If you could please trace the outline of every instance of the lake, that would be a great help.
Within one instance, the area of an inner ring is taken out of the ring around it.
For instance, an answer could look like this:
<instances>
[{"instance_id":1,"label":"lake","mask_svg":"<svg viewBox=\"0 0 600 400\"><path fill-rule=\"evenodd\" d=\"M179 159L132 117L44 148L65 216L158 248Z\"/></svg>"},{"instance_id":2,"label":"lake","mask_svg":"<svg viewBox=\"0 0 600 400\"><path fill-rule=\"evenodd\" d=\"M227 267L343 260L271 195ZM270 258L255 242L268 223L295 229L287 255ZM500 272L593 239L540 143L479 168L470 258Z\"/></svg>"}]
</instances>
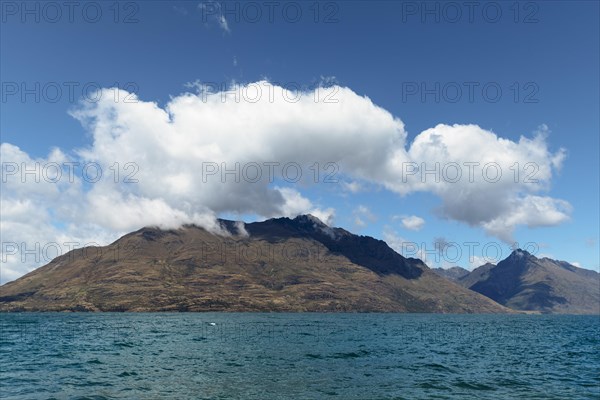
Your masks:
<instances>
[{"instance_id":1,"label":"lake","mask_svg":"<svg viewBox=\"0 0 600 400\"><path fill-rule=\"evenodd\" d=\"M207 313L0 313L0 398L27 399L342 399L600 399L600 316L528 315L345 314Z\"/></svg>"}]
</instances>

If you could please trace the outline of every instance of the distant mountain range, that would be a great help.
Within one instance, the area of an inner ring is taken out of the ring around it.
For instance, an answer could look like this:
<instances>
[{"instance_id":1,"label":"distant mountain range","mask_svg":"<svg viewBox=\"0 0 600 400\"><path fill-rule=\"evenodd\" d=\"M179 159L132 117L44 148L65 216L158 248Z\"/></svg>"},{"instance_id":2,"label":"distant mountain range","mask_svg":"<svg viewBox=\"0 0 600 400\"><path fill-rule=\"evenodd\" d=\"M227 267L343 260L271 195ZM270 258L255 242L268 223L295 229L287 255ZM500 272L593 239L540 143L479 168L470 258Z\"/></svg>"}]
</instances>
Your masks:
<instances>
[{"instance_id":1,"label":"distant mountain range","mask_svg":"<svg viewBox=\"0 0 600 400\"><path fill-rule=\"evenodd\" d=\"M537 311L545 313L571 313L600 314L600 276L597 272L576 267L566 262L554 260L547 258L538 258L527 252L519 249L512 252L510 256L496 265L489 263L483 265L470 272L465 269L458 267L447 269L434 269L438 274L454 281L465 287L482 294L501 304L516 310L529 311Z\"/></svg>"},{"instance_id":2,"label":"distant mountain range","mask_svg":"<svg viewBox=\"0 0 600 400\"><path fill-rule=\"evenodd\" d=\"M597 272L576 267L568 263L547 258L537 258L524 250L516 250L507 258L494 267L487 264L478 268L468 275L460 280L463 285L496 301L513 309L557 313L587 313L600 314L600 276Z\"/></svg>"},{"instance_id":3,"label":"distant mountain range","mask_svg":"<svg viewBox=\"0 0 600 400\"><path fill-rule=\"evenodd\" d=\"M456 282L461 278L469 274L470 271L459 266L455 266L450 268L436 268L432 269L433 272L443 277Z\"/></svg>"},{"instance_id":4,"label":"distant mountain range","mask_svg":"<svg viewBox=\"0 0 600 400\"><path fill-rule=\"evenodd\" d=\"M309 214L292 218L279 218L248 224L225 220L219 221L225 233L217 235L197 226L187 226L174 230L144 228L124 236L108 246L74 250L14 281L0 287L0 311L309 311L467 313L511 313L517 310L562 313L600 313L600 281L598 273L578 268L567 263L537 258L519 249L497 265L487 264L470 272L458 267L447 270L430 270L420 259L406 258L395 252L384 242L370 237L355 235L341 228L331 228Z\"/></svg>"}]
</instances>

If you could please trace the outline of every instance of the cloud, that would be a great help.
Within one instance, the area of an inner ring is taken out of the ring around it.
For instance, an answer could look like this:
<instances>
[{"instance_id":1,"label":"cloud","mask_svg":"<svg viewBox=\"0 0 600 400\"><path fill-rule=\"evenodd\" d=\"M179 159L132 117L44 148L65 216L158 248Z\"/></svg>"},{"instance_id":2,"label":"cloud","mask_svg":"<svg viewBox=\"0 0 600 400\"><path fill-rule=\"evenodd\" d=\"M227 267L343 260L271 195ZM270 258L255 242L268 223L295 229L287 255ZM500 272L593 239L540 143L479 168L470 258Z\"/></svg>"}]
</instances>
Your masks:
<instances>
[{"instance_id":1,"label":"cloud","mask_svg":"<svg viewBox=\"0 0 600 400\"><path fill-rule=\"evenodd\" d=\"M309 211L308 214L310 214L316 217L322 222L331 227L334 223L335 217L335 209L331 208L323 209L316 208Z\"/></svg>"},{"instance_id":2,"label":"cloud","mask_svg":"<svg viewBox=\"0 0 600 400\"><path fill-rule=\"evenodd\" d=\"M572 211L572 207L567 201L546 197L528 195L521 198L507 199L507 202L510 207L501 215L488 221L485 221L481 224L488 233L499 238L507 243L513 242L512 233L515 226L520 225L525 225L529 227L554 226L569 220L569 216Z\"/></svg>"},{"instance_id":3,"label":"cloud","mask_svg":"<svg viewBox=\"0 0 600 400\"><path fill-rule=\"evenodd\" d=\"M407 240L398 235L398 233L388 226L385 226L383 232L383 239L389 246L391 248L400 254L403 254L404 247L405 243L409 243Z\"/></svg>"},{"instance_id":4,"label":"cloud","mask_svg":"<svg viewBox=\"0 0 600 400\"><path fill-rule=\"evenodd\" d=\"M2 236L11 240L50 240L65 235L80 240L95 236L108 242L127 232L149 225L169 228L193 222L217 233L222 231L215 218L221 213L246 214L270 217L312 213L328 224L332 223L336 211L331 204L316 204L302 192L306 187L327 184L323 173L315 183L312 166L333 165L341 189L358 190L366 185L406 196L416 192L430 192L440 199L438 216L481 228L487 233L509 241L516 226L525 225L530 227L555 225L568 220L571 207L567 201L546 196L553 176L564 162L565 151L550 152L545 131L512 142L474 125L438 125L419 134L408 144L403 121L347 87L331 86L304 91L292 91L267 81L258 81L220 91L205 90L175 96L163 107L118 89L103 89L99 101L83 103L71 113L91 136L91 143L82 149L53 150L47 157L35 160L16 146L4 142L0 147L2 160L16 164L77 162L81 165L95 165L104 173L99 181L83 180L81 167L72 182L62 179L59 183L23 181L20 174L8 175L1 194ZM421 222L411 215L404 226L416 229ZM12 264L13 277L32 267ZM368 214L359 210L360 221L365 224L369 221ZM493 175L495 163L502 174L496 180ZM453 180L460 167L461 179Z\"/></svg>"},{"instance_id":5,"label":"cloud","mask_svg":"<svg viewBox=\"0 0 600 400\"><path fill-rule=\"evenodd\" d=\"M368 223L372 223L376 221L377 217L371 212L369 208L363 205L359 205L353 212L354 220L355 225L359 228L367 227Z\"/></svg>"},{"instance_id":6,"label":"cloud","mask_svg":"<svg viewBox=\"0 0 600 400\"><path fill-rule=\"evenodd\" d=\"M363 186L358 182L354 181L352 182L342 182L342 185L344 189L354 194L355 194L363 190Z\"/></svg>"},{"instance_id":7,"label":"cloud","mask_svg":"<svg viewBox=\"0 0 600 400\"><path fill-rule=\"evenodd\" d=\"M406 172L400 178L393 176L384 183L388 188L401 194L423 191L436 194L442 201L437 213L442 217L481 227L489 234L508 242L512 241L512 232L517 225L526 225L530 227L555 225L568 220L572 207L565 201L537 195L533 193L548 190L553 173L559 171L565 156L565 151L561 149L555 153L549 152L545 134L536 134L531 138L522 137L516 142L502 138L475 125L440 125L418 134L406 153L399 149L389 163Z\"/></svg>"},{"instance_id":8,"label":"cloud","mask_svg":"<svg viewBox=\"0 0 600 400\"><path fill-rule=\"evenodd\" d=\"M547 253L541 253L535 256L538 258L541 258L556 259L556 258L553 254Z\"/></svg>"},{"instance_id":9,"label":"cloud","mask_svg":"<svg viewBox=\"0 0 600 400\"><path fill-rule=\"evenodd\" d=\"M425 224L425 220L424 219L417 216L411 215L413 216L406 216L401 218L401 222L404 228L409 230L418 231L423 228Z\"/></svg>"},{"instance_id":10,"label":"cloud","mask_svg":"<svg viewBox=\"0 0 600 400\"><path fill-rule=\"evenodd\" d=\"M398 253L406 257L418 258L431 268L427 255L427 249L420 245L412 241L407 240L399 235L398 233L389 226L385 226L382 233L383 239L389 246L391 248Z\"/></svg>"},{"instance_id":11,"label":"cloud","mask_svg":"<svg viewBox=\"0 0 600 400\"><path fill-rule=\"evenodd\" d=\"M468 266L467 268L468 270L472 270L477 268L483 265L487 262L485 258L483 257L478 256L474 255L471 255L467 261L468 262Z\"/></svg>"},{"instance_id":12,"label":"cloud","mask_svg":"<svg viewBox=\"0 0 600 400\"><path fill-rule=\"evenodd\" d=\"M229 33L231 32L227 21L225 17L222 15L221 14L218 18L218 22L220 27L226 32Z\"/></svg>"},{"instance_id":13,"label":"cloud","mask_svg":"<svg viewBox=\"0 0 600 400\"><path fill-rule=\"evenodd\" d=\"M201 2L198 7L202 15L202 20L206 25L210 21L216 22L219 27L226 33L231 33L231 31L228 22L223 13L221 3L216 1L209 1L205 2Z\"/></svg>"},{"instance_id":14,"label":"cloud","mask_svg":"<svg viewBox=\"0 0 600 400\"><path fill-rule=\"evenodd\" d=\"M235 227L239 236L247 238L248 236L249 238L249 234L245 228L245 223L242 221L236 221L235 223Z\"/></svg>"}]
</instances>

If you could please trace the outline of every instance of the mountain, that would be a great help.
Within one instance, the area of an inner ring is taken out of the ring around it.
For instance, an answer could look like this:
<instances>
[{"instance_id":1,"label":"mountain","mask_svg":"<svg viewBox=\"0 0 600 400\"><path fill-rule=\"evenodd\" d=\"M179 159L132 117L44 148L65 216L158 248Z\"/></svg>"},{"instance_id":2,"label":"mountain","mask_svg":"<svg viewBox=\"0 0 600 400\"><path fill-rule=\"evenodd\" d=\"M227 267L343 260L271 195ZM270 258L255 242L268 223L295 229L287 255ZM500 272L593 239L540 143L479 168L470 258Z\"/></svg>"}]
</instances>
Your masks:
<instances>
[{"instance_id":1,"label":"mountain","mask_svg":"<svg viewBox=\"0 0 600 400\"><path fill-rule=\"evenodd\" d=\"M489 276L489 271L497 265L491 263L487 263L468 273L468 274L461 277L456 281L463 286L468 288L478 282L486 280Z\"/></svg>"},{"instance_id":2,"label":"mountain","mask_svg":"<svg viewBox=\"0 0 600 400\"><path fill-rule=\"evenodd\" d=\"M216 235L196 226L185 226L179 229L165 230L147 227L126 235L108 246L76 250L58 257L49 263L14 281L0 287L0 311L50 311L54 310L93 311L316 311L492 313L514 312L487 298L436 275L421 260L400 256L384 242L370 237L358 236L339 228L331 228L313 216L303 215L293 219L281 218L246 224L220 219L220 224L227 234Z\"/></svg>"},{"instance_id":3,"label":"mountain","mask_svg":"<svg viewBox=\"0 0 600 400\"><path fill-rule=\"evenodd\" d=\"M469 274L470 271L458 266L455 266L447 269L443 268L436 268L432 269L433 272L442 277L449 279L453 281L457 281L461 278Z\"/></svg>"},{"instance_id":4,"label":"mountain","mask_svg":"<svg viewBox=\"0 0 600 400\"><path fill-rule=\"evenodd\" d=\"M576 267L563 261L558 261L547 258L537 258L526 251L518 249L514 251L504 260L500 261L497 265L489 264L483 265L459 280L461 284L498 302L515 310L536 311L548 313L600 314L600 276L597 272Z\"/></svg>"}]
</instances>

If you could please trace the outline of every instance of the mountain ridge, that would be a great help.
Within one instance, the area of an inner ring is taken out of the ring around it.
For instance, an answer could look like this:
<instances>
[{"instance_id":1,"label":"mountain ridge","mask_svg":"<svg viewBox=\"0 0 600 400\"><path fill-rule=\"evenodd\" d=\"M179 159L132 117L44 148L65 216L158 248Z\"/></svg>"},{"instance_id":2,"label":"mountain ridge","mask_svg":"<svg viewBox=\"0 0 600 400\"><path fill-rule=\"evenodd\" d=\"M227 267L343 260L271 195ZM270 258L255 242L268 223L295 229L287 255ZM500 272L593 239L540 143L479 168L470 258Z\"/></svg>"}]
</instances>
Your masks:
<instances>
[{"instance_id":1,"label":"mountain ridge","mask_svg":"<svg viewBox=\"0 0 600 400\"><path fill-rule=\"evenodd\" d=\"M469 274L471 272L466 269L459 266L454 266L449 268L432 268L432 271L440 276L451 280L456 282L461 278Z\"/></svg>"},{"instance_id":2,"label":"mountain ridge","mask_svg":"<svg viewBox=\"0 0 600 400\"><path fill-rule=\"evenodd\" d=\"M147 227L125 235L108 246L88 249L91 256L83 257L68 253L16 280L0 287L0 310L5 311L304 311L399 312L508 313L512 311L483 296L437 276L421 260L402 257L381 240L352 234L340 228L331 228L310 215L293 218L277 218L246 224L225 220L219 221L231 236L218 236L196 226L187 225L178 229L164 230L154 227Z\"/></svg>"},{"instance_id":3,"label":"mountain ridge","mask_svg":"<svg viewBox=\"0 0 600 400\"><path fill-rule=\"evenodd\" d=\"M518 249L496 265L488 263L474 270L469 274L461 278L457 282L468 288L484 295L508 307L523 311L536 311L544 313L567 313L600 314L600 274L594 271L580 268L563 261L554 260L547 258L538 258L526 251Z\"/></svg>"},{"instance_id":4,"label":"mountain ridge","mask_svg":"<svg viewBox=\"0 0 600 400\"><path fill-rule=\"evenodd\" d=\"M0 287L0 311L311 311L499 313L516 312L600 313L600 285L596 292L593 286L598 279L599 273L577 267L565 262L536 257L518 248L498 264L485 264L469 272L459 267L447 270L431 269L419 259L402 257L383 241L367 236L355 235L341 228L330 227L312 215L301 215L293 219L285 217L250 223L220 219L221 236L195 225L185 225L177 229L143 228L125 235L107 246L72 250L24 276Z\"/></svg>"}]
</instances>

